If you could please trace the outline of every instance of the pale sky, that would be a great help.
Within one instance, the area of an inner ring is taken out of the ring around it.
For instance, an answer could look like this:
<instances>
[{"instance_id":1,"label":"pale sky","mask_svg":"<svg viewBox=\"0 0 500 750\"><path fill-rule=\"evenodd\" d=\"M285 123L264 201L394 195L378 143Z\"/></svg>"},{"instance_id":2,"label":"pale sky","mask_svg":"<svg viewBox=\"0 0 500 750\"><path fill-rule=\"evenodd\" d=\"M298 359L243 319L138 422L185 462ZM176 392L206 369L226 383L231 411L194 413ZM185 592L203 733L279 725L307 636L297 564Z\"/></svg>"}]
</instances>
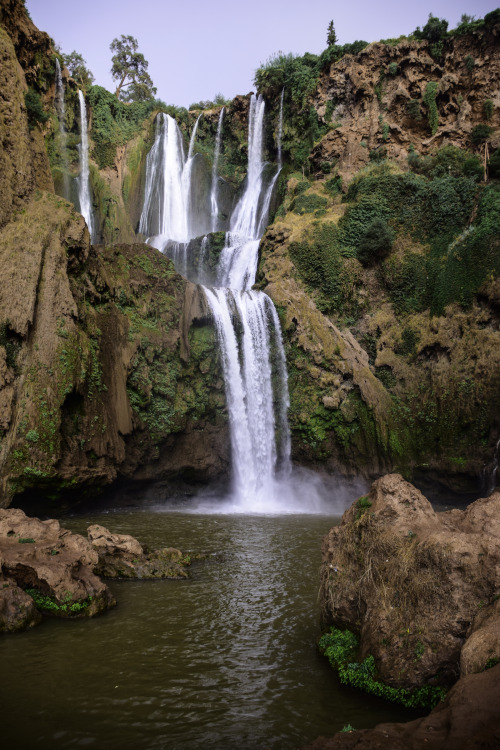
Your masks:
<instances>
[{"instance_id":1,"label":"pale sky","mask_svg":"<svg viewBox=\"0 0 500 750\"><path fill-rule=\"evenodd\" d=\"M75 50L84 57L98 84L112 91L110 42L121 34L134 36L149 65L148 70L158 91L156 96L167 103L186 107L194 102L213 98L219 91L227 98L252 91L254 70L276 52L301 54L308 52L318 54L325 48L328 23L333 19L339 45L361 38L369 42L407 34L426 23L429 13L448 20L450 29L457 25L463 12L480 18L500 5L498 0L425 0L419 3L402 0L360 0L342 3L325 0L253 0L244 3L234 0L91 0L76 6L64 0L25 0L35 25L50 35L65 54Z\"/></svg>"}]
</instances>

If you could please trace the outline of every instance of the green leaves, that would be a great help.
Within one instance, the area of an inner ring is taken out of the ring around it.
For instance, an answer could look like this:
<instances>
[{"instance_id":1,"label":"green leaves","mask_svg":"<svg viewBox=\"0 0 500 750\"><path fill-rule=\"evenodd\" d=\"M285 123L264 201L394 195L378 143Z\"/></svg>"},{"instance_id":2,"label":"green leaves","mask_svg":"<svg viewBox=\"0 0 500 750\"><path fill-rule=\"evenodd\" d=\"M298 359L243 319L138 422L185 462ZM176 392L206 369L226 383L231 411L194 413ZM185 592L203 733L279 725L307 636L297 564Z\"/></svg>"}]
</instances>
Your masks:
<instances>
[{"instance_id":1,"label":"green leaves","mask_svg":"<svg viewBox=\"0 0 500 750\"><path fill-rule=\"evenodd\" d=\"M146 101L152 98L156 91L151 78L147 72L148 64L142 53L138 52L138 41L130 35L121 35L121 38L115 38L110 45L110 50L115 53L112 58L112 67L111 72L113 79L119 83L114 94L123 101Z\"/></svg>"}]
</instances>

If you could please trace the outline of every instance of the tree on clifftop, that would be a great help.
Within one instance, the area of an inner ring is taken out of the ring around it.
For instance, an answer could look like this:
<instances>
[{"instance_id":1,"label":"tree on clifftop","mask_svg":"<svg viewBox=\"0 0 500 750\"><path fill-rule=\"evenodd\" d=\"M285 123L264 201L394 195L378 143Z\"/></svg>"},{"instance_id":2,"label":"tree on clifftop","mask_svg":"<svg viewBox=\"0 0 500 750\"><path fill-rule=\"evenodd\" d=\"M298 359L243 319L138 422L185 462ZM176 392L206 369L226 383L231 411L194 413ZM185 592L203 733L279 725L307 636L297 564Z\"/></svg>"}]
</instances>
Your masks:
<instances>
[{"instance_id":1,"label":"tree on clifftop","mask_svg":"<svg viewBox=\"0 0 500 750\"><path fill-rule=\"evenodd\" d=\"M123 101L144 101L152 98L157 90L153 85L152 79L147 72L148 64L143 55L137 51L138 43L134 37L122 35L119 39L115 38L110 45L110 50L115 53L112 58L112 67L111 71L113 79L118 82L115 93L117 97Z\"/></svg>"},{"instance_id":2,"label":"tree on clifftop","mask_svg":"<svg viewBox=\"0 0 500 750\"><path fill-rule=\"evenodd\" d=\"M72 78L76 80L82 86L86 88L92 84L94 80L94 77L90 70L86 67L86 62L82 56L82 55L75 51L70 52L72 53L62 55L64 63L68 69Z\"/></svg>"},{"instance_id":3,"label":"tree on clifftop","mask_svg":"<svg viewBox=\"0 0 500 750\"><path fill-rule=\"evenodd\" d=\"M331 20L328 26L327 35L327 46L329 47L337 44L337 37L334 26L333 20Z\"/></svg>"}]
</instances>

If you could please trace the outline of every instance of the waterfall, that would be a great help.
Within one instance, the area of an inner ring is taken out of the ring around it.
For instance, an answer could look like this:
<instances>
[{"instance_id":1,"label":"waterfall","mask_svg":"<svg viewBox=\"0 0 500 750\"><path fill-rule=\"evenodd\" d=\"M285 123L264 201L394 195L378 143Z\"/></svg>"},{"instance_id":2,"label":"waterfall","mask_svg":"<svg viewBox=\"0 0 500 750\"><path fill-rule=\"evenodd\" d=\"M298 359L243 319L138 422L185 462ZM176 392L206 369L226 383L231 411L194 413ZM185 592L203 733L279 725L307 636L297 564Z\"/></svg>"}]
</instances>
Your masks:
<instances>
[{"instance_id":1,"label":"waterfall","mask_svg":"<svg viewBox=\"0 0 500 750\"><path fill-rule=\"evenodd\" d=\"M86 222L92 240L94 235L93 220L90 192L88 146L87 117L85 99L81 89L78 94L80 109L80 122L81 140L79 148L80 166L80 174L78 182L78 191L80 211Z\"/></svg>"},{"instance_id":2,"label":"waterfall","mask_svg":"<svg viewBox=\"0 0 500 750\"><path fill-rule=\"evenodd\" d=\"M188 241L188 221L183 176L185 160L182 135L175 121L170 115L162 114L156 118L156 132L154 144L147 157L146 172L146 181L144 202L139 224L139 232L154 238L152 244L162 249L169 239L175 242L184 242Z\"/></svg>"},{"instance_id":3,"label":"waterfall","mask_svg":"<svg viewBox=\"0 0 500 750\"><path fill-rule=\"evenodd\" d=\"M284 87L281 92L280 105L279 118L277 138L278 165L280 171L281 170L282 164L282 148L283 126L283 109L284 91Z\"/></svg>"},{"instance_id":4,"label":"waterfall","mask_svg":"<svg viewBox=\"0 0 500 750\"><path fill-rule=\"evenodd\" d=\"M233 467L233 494L236 505L243 510L264 509L276 499L276 475L286 476L290 471L290 436L287 419L288 393L285 358L278 317L270 298L263 293L251 290L257 272L259 240L263 230L273 186L264 187L262 151L265 102L252 96L249 115L248 168L246 188L231 217L231 232L227 232L225 246L220 256L217 270L216 287L224 287L205 291L215 322L221 350L230 426Z\"/></svg>"},{"instance_id":5,"label":"waterfall","mask_svg":"<svg viewBox=\"0 0 500 750\"><path fill-rule=\"evenodd\" d=\"M484 483L487 496L491 495L495 490L497 486L499 477L498 476L498 471L500 459L500 438L496 444L492 463L490 464L491 468L489 471L485 466L484 475Z\"/></svg>"},{"instance_id":6,"label":"waterfall","mask_svg":"<svg viewBox=\"0 0 500 750\"><path fill-rule=\"evenodd\" d=\"M249 109L248 170L245 187L230 219L231 231L226 234L225 246L220 255L213 288L203 287L213 318L221 351L232 449L232 497L236 508L243 511L266 511L280 502L284 493L276 481L290 474L290 434L287 419L288 389L285 357L278 316L270 298L262 292L252 290L257 271L260 238L264 230L273 188L281 165L272 179L264 179L263 144L265 104L262 98L252 95ZM150 242L173 257L177 269L196 280L210 278L210 273L202 267L207 257L208 239L202 239L198 264L188 259L190 233L192 225L186 182L191 183L191 171L185 166L194 161L193 148L198 120L193 130L187 160L185 160L181 134L175 122L167 114L157 117L155 143L148 155L144 204L139 227L141 232L150 236ZM212 171L211 208L212 228L217 214L217 161L219 156L223 114L222 109L219 118ZM289 487L285 494L294 493Z\"/></svg>"},{"instance_id":7,"label":"waterfall","mask_svg":"<svg viewBox=\"0 0 500 750\"><path fill-rule=\"evenodd\" d=\"M56 57L55 64L55 91L54 104L57 112L59 124L59 140L58 147L60 159L60 165L62 176L62 183L61 188L62 196L68 200L70 199L70 187L68 170L67 137L65 122L65 100L64 85L59 61Z\"/></svg>"},{"instance_id":8,"label":"waterfall","mask_svg":"<svg viewBox=\"0 0 500 750\"><path fill-rule=\"evenodd\" d=\"M219 117L215 143L214 157L212 171L212 179L210 200L211 206L211 217L212 221L211 228L212 232L217 231L218 225L218 215L219 211L218 204L218 177L217 170L220 152L223 119L225 108L222 106Z\"/></svg>"}]
</instances>

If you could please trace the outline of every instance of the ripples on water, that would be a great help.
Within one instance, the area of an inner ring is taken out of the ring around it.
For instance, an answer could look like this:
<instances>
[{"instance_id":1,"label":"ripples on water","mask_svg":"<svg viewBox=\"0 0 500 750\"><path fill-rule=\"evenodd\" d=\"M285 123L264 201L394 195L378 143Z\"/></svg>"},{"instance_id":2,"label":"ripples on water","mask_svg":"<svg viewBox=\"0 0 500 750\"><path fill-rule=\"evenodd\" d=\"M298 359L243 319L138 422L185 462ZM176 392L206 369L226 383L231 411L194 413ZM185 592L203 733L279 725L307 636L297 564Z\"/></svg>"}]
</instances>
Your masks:
<instances>
[{"instance_id":1,"label":"ripples on water","mask_svg":"<svg viewBox=\"0 0 500 750\"><path fill-rule=\"evenodd\" d=\"M117 533L130 533L151 546L178 546L185 552L203 551L212 555L206 562L194 562L190 581L113 581L109 584L119 603L117 608L94 620L47 620L32 632L1 638L0 647L2 669L1 690L3 748L91 747L122 750L156 748L187 750L271 748L285 750L299 747L321 734L331 734L349 723L358 728L393 719L406 719L413 715L339 686L333 673L315 649L320 627L317 597L321 539L338 519L339 507L328 515L245 515L178 511L173 514L160 507L152 511L130 511L64 519L63 525L83 534L90 523L101 523Z\"/></svg>"}]
</instances>

